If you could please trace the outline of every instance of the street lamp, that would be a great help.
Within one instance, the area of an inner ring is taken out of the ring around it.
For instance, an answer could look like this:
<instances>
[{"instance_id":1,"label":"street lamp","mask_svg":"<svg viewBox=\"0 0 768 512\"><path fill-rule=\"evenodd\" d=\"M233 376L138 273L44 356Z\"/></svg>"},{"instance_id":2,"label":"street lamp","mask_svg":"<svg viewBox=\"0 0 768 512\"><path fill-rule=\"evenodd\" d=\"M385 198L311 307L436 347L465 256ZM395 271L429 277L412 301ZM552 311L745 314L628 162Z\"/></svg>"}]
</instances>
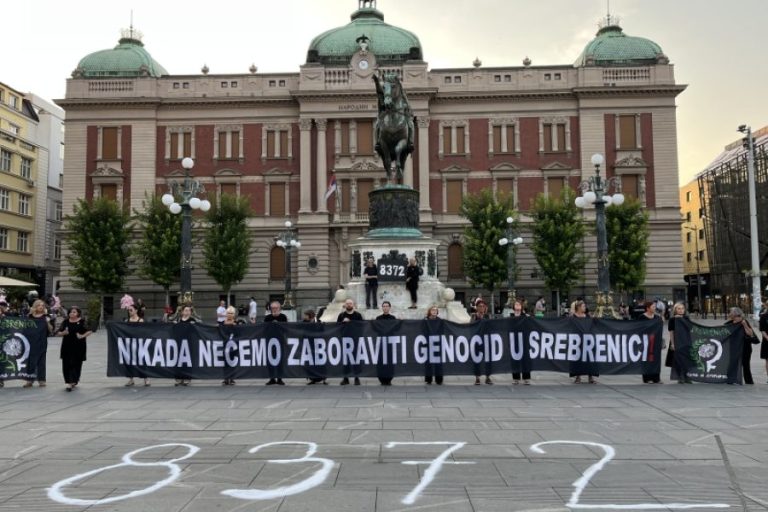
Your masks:
<instances>
[{"instance_id":1,"label":"street lamp","mask_svg":"<svg viewBox=\"0 0 768 512\"><path fill-rule=\"evenodd\" d=\"M605 207L612 204L619 205L623 204L625 197L619 191L619 183L616 177L603 179L600 175L600 168L604 162L603 154L596 153L591 158L591 162L595 169L595 175L589 177L578 186L584 193L575 199L575 205L580 208L586 208L590 205L594 205L596 214L598 272L597 295L597 315L601 317L605 306L612 310L612 298L610 294L610 277L608 263L608 248L606 224ZM611 186L616 192L613 196L605 194Z\"/></svg>"},{"instance_id":2,"label":"street lamp","mask_svg":"<svg viewBox=\"0 0 768 512\"><path fill-rule=\"evenodd\" d=\"M512 216L506 218L507 225L505 233L505 237L501 238L498 242L500 246L507 246L508 291L508 297L507 306L511 308L515 297L515 283L516 263L515 258L516 246L522 244L523 240L518 234Z\"/></svg>"},{"instance_id":3,"label":"street lamp","mask_svg":"<svg viewBox=\"0 0 768 512\"><path fill-rule=\"evenodd\" d=\"M283 305L283 309L289 310L294 308L291 280L291 276L292 272L291 267L291 250L301 248L301 242L297 240L295 230L292 226L291 220L284 223L286 229L277 235L276 244L284 249L285 255L285 268L286 272L285 285L285 296Z\"/></svg>"},{"instance_id":4,"label":"street lamp","mask_svg":"<svg viewBox=\"0 0 768 512\"><path fill-rule=\"evenodd\" d=\"M704 305L703 306L701 275L700 269L700 265L698 237L698 230L696 227L682 226L684 230L685 229L694 232L695 244L696 256L695 254L696 262L697 286L697 290L699 309L699 315L702 316Z\"/></svg>"},{"instance_id":5,"label":"street lamp","mask_svg":"<svg viewBox=\"0 0 768 512\"><path fill-rule=\"evenodd\" d=\"M207 199L197 197L206 194L204 186L197 180L193 178L190 172L194 165L193 158L185 157L181 163L185 173L183 181L174 181L169 184L170 192L163 195L161 201L174 214L182 213L181 267L180 278L180 304L193 304L193 295L191 277L191 234L192 220L191 211L198 209L204 212L210 210L211 204Z\"/></svg>"},{"instance_id":6,"label":"street lamp","mask_svg":"<svg viewBox=\"0 0 768 512\"><path fill-rule=\"evenodd\" d=\"M762 303L760 285L760 267L758 243L758 232L754 159L754 141L750 126L744 125L740 125L737 130L746 135L745 141L745 147L747 151L748 183L750 224L750 233L752 292L752 302L753 316L754 320L758 321Z\"/></svg>"}]
</instances>

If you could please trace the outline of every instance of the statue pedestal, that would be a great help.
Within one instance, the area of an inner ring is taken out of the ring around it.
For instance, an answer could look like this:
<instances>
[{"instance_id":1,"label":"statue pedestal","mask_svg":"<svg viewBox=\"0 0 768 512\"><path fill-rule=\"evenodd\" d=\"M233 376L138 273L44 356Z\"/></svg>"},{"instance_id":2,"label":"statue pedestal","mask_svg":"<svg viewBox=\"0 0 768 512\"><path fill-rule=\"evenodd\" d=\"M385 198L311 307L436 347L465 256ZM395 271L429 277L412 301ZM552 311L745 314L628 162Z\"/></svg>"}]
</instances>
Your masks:
<instances>
[{"instance_id":1,"label":"statue pedestal","mask_svg":"<svg viewBox=\"0 0 768 512\"><path fill-rule=\"evenodd\" d=\"M440 242L423 235L419 228L419 193L406 185L386 185L369 192L369 230L366 235L350 242L351 276L344 290L337 291L334 301L326 309L320 321L333 323L342 309L344 300L351 297L365 319L372 319L381 314L381 301L388 300L392 305L391 314L400 319L422 319L431 305L438 305L441 318L461 323L468 323L470 318L462 304L454 301L455 293L438 280L437 252ZM377 309L366 309L364 267L371 256L379 269ZM405 287L405 269L410 258L416 258L422 270L417 293L417 308L411 309L410 293Z\"/></svg>"}]
</instances>

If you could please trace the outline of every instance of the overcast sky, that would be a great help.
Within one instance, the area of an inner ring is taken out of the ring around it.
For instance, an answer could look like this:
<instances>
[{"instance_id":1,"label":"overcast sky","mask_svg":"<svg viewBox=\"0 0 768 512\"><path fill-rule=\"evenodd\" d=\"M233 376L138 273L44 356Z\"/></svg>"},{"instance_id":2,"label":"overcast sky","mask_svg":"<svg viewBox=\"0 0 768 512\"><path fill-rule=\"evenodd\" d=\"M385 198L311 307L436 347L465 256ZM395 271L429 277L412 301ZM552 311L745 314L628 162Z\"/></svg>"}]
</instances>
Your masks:
<instances>
[{"instance_id":1,"label":"overcast sky","mask_svg":"<svg viewBox=\"0 0 768 512\"><path fill-rule=\"evenodd\" d=\"M253 62L261 72L298 72L312 38L325 30L348 23L350 14L357 8L358 0L258 0L215 3L192 0L136 0L124 3L84 0L28 0L3 9L2 35L5 42L0 79L21 92L33 92L47 99L63 98L66 81L82 56L117 45L121 28L129 27L132 8L135 28L143 32L145 48L172 74L198 74L204 62L213 73L245 73ZM625 34L646 37L659 44L675 66L676 83L689 85L678 98L678 135L681 185L711 162L726 144L738 139L737 125L750 124L754 130L768 123L768 68L763 38L768 22L768 0L610 0L611 13L619 16ZM377 6L385 15L385 22L413 31L420 39L429 67L469 67L476 56L487 66L518 65L528 55L535 65L572 64L597 31L597 21L606 15L608 0L378 0Z\"/></svg>"}]
</instances>

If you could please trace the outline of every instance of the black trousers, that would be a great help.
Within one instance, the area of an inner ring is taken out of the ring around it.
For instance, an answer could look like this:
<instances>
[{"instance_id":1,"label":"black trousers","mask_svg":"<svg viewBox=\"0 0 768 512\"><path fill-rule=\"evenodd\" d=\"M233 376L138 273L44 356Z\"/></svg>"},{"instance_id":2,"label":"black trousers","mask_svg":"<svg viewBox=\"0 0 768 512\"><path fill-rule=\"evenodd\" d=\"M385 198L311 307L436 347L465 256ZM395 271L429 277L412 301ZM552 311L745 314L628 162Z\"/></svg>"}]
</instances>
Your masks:
<instances>
[{"instance_id":1,"label":"black trousers","mask_svg":"<svg viewBox=\"0 0 768 512\"><path fill-rule=\"evenodd\" d=\"M531 372L512 372L513 380L520 380L521 377L521 373L522 373L522 379L526 380L530 380L531 378Z\"/></svg>"},{"instance_id":2,"label":"black trousers","mask_svg":"<svg viewBox=\"0 0 768 512\"><path fill-rule=\"evenodd\" d=\"M742 368L744 383L747 384L754 384L753 378L750 365L752 353L752 348L751 344L748 339L744 339L743 343L742 360Z\"/></svg>"},{"instance_id":3,"label":"black trousers","mask_svg":"<svg viewBox=\"0 0 768 512\"><path fill-rule=\"evenodd\" d=\"M417 303L417 289L419 288L413 288L409 287L406 289L408 289L412 303Z\"/></svg>"},{"instance_id":4,"label":"black trousers","mask_svg":"<svg viewBox=\"0 0 768 512\"><path fill-rule=\"evenodd\" d=\"M81 376L83 361L79 359L68 358L66 359L62 359L62 372L66 384L78 384Z\"/></svg>"},{"instance_id":5,"label":"black trousers","mask_svg":"<svg viewBox=\"0 0 768 512\"><path fill-rule=\"evenodd\" d=\"M366 296L366 307L369 308L373 307L374 309L378 308L377 297L378 282L370 283L366 282L365 286Z\"/></svg>"}]
</instances>

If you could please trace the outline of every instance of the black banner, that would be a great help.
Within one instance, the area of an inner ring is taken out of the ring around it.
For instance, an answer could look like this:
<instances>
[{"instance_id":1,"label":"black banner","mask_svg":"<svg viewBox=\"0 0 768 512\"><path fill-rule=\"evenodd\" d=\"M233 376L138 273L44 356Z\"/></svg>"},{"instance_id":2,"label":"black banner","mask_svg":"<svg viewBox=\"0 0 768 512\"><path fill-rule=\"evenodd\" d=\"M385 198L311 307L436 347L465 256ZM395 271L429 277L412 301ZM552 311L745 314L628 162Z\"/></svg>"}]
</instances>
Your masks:
<instances>
[{"instance_id":1,"label":"black banner","mask_svg":"<svg viewBox=\"0 0 768 512\"><path fill-rule=\"evenodd\" d=\"M486 320L470 324L458 324L442 320L365 321L340 324L304 323L271 323L242 326L214 326L198 324L132 324L112 322L108 324L108 376L135 376L207 379L230 378L368 377L419 376L427 373L441 375L479 375L538 370L578 373L623 374L658 373L661 369L662 321L621 321L571 318L554 320L543 320L527 317Z\"/></svg>"},{"instance_id":2,"label":"black banner","mask_svg":"<svg viewBox=\"0 0 768 512\"><path fill-rule=\"evenodd\" d=\"M37 365L42 353L47 347L47 325L45 319L38 320L15 317L2 317L0 321L0 380L23 379L35 379L37 375Z\"/></svg>"},{"instance_id":3,"label":"black banner","mask_svg":"<svg viewBox=\"0 0 768 512\"><path fill-rule=\"evenodd\" d=\"M676 319L675 328L675 361L679 369L685 373L689 379L700 382L733 384L742 382L741 365L742 346L744 342L744 329L739 325L726 325L712 327L696 324L687 319Z\"/></svg>"}]
</instances>

